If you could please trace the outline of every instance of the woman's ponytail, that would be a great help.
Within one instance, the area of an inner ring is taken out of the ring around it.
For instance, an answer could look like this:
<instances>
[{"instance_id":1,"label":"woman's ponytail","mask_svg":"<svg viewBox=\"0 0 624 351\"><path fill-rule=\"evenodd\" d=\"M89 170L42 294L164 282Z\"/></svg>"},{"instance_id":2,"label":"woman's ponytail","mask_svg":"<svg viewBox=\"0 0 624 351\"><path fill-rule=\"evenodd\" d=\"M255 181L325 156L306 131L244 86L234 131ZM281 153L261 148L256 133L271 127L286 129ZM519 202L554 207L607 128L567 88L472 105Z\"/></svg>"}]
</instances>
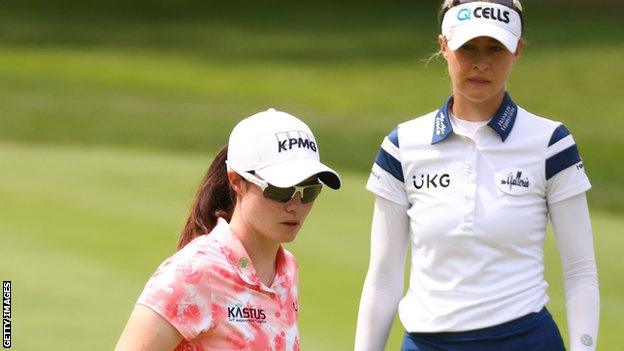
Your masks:
<instances>
[{"instance_id":1,"label":"woman's ponytail","mask_svg":"<svg viewBox=\"0 0 624 351\"><path fill-rule=\"evenodd\" d=\"M228 180L226 163L228 147L226 145L218 152L206 173L200 185L192 204L188 218L179 238L177 246L178 250L182 248L196 237L210 233L215 226L219 217L223 218L229 222L231 218L235 204L236 198L232 191Z\"/></svg>"}]
</instances>

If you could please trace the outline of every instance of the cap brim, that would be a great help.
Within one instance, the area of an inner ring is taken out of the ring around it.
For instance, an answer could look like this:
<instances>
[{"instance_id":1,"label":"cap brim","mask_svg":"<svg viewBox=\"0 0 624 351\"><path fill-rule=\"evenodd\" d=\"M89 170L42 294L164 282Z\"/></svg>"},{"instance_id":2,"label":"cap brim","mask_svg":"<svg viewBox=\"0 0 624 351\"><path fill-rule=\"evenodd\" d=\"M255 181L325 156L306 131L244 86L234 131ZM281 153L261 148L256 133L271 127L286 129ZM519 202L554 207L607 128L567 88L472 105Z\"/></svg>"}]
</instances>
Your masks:
<instances>
[{"instance_id":1,"label":"cap brim","mask_svg":"<svg viewBox=\"0 0 624 351\"><path fill-rule=\"evenodd\" d=\"M316 160L311 158L299 158L270 165L260 169L255 170L255 173L272 185L279 187L290 187L298 184L310 177L315 176L324 184L333 189L339 189L341 185L341 181L339 176L335 171Z\"/></svg>"},{"instance_id":2,"label":"cap brim","mask_svg":"<svg viewBox=\"0 0 624 351\"><path fill-rule=\"evenodd\" d=\"M475 38L483 36L494 38L503 44L511 53L515 53L518 45L519 38L508 30L492 24L486 23L470 23L455 29L455 32L450 40L448 40L448 48L455 51L465 43Z\"/></svg>"}]
</instances>

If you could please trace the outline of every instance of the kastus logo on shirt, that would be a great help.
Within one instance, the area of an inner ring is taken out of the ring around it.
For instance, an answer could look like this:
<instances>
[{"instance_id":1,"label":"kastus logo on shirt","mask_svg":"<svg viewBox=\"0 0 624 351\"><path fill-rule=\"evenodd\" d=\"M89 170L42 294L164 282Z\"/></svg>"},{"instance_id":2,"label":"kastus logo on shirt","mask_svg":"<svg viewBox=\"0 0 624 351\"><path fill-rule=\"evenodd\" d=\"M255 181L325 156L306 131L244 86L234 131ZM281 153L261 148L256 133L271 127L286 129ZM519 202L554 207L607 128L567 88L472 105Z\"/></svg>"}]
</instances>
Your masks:
<instances>
[{"instance_id":1,"label":"kastus logo on shirt","mask_svg":"<svg viewBox=\"0 0 624 351\"><path fill-rule=\"evenodd\" d=\"M529 186L529 181L528 177L522 178L522 171L517 171L515 174L512 172L509 173L506 179L501 180L501 184L506 185L511 189L513 186L528 188Z\"/></svg>"},{"instance_id":2,"label":"kastus logo on shirt","mask_svg":"<svg viewBox=\"0 0 624 351\"><path fill-rule=\"evenodd\" d=\"M288 151L294 148L298 149L302 148L306 148L311 150L317 153L317 148L315 143L313 137L307 133L303 131L289 131L285 132L276 133L277 143L279 153Z\"/></svg>"},{"instance_id":3,"label":"kastus logo on shirt","mask_svg":"<svg viewBox=\"0 0 624 351\"><path fill-rule=\"evenodd\" d=\"M241 304L236 304L235 306L227 308L228 314L228 319L230 322L253 323L266 323L266 315L265 310L261 308L245 307Z\"/></svg>"},{"instance_id":4,"label":"kastus logo on shirt","mask_svg":"<svg viewBox=\"0 0 624 351\"><path fill-rule=\"evenodd\" d=\"M438 188L438 186L444 188L448 187L450 184L450 174L444 174L440 175L438 174L421 174L419 177L413 174L413 184L416 189L420 189L424 187L428 188Z\"/></svg>"}]
</instances>

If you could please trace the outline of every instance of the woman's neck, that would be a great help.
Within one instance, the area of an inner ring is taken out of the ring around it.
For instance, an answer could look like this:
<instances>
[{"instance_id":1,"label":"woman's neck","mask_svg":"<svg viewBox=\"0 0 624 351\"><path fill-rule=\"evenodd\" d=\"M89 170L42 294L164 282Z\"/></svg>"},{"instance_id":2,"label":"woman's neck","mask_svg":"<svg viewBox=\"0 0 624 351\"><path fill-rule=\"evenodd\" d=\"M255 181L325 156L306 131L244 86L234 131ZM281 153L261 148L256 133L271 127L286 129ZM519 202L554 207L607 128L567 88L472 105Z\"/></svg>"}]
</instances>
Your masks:
<instances>
[{"instance_id":1,"label":"woman's neck","mask_svg":"<svg viewBox=\"0 0 624 351\"><path fill-rule=\"evenodd\" d=\"M505 91L503 91L492 98L485 101L479 102L470 101L470 100L460 94L453 94L453 103L451 107L451 110L454 116L461 119L469 121L486 121L491 119L496 114L502 103L505 95Z\"/></svg>"},{"instance_id":2,"label":"woman's neck","mask_svg":"<svg viewBox=\"0 0 624 351\"><path fill-rule=\"evenodd\" d=\"M276 270L276 260L277 254L280 244L269 238L259 233L239 216L238 217L235 211L230 222L230 226L233 232L243 245L253 264L259 278L266 286L270 287L275 276Z\"/></svg>"}]
</instances>

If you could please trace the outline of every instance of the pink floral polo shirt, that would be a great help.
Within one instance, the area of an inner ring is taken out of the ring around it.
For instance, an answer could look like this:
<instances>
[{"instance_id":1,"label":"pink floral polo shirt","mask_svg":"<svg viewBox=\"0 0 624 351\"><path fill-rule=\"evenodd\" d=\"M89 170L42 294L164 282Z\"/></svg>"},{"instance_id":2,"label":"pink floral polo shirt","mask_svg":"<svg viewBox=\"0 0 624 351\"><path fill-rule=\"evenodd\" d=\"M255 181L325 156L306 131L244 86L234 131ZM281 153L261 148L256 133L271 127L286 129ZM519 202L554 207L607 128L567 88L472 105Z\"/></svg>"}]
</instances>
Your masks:
<instances>
[{"instance_id":1,"label":"pink floral polo shirt","mask_svg":"<svg viewBox=\"0 0 624 351\"><path fill-rule=\"evenodd\" d=\"M244 248L225 220L220 219L211 234L198 237L161 264L147 283L137 302L152 309L174 326L184 338L175 350L229 350L273 351L300 350L297 324L298 310L298 266L293 255L281 247L278 252L276 277L270 287L265 286L257 277L255 269Z\"/></svg>"}]
</instances>

